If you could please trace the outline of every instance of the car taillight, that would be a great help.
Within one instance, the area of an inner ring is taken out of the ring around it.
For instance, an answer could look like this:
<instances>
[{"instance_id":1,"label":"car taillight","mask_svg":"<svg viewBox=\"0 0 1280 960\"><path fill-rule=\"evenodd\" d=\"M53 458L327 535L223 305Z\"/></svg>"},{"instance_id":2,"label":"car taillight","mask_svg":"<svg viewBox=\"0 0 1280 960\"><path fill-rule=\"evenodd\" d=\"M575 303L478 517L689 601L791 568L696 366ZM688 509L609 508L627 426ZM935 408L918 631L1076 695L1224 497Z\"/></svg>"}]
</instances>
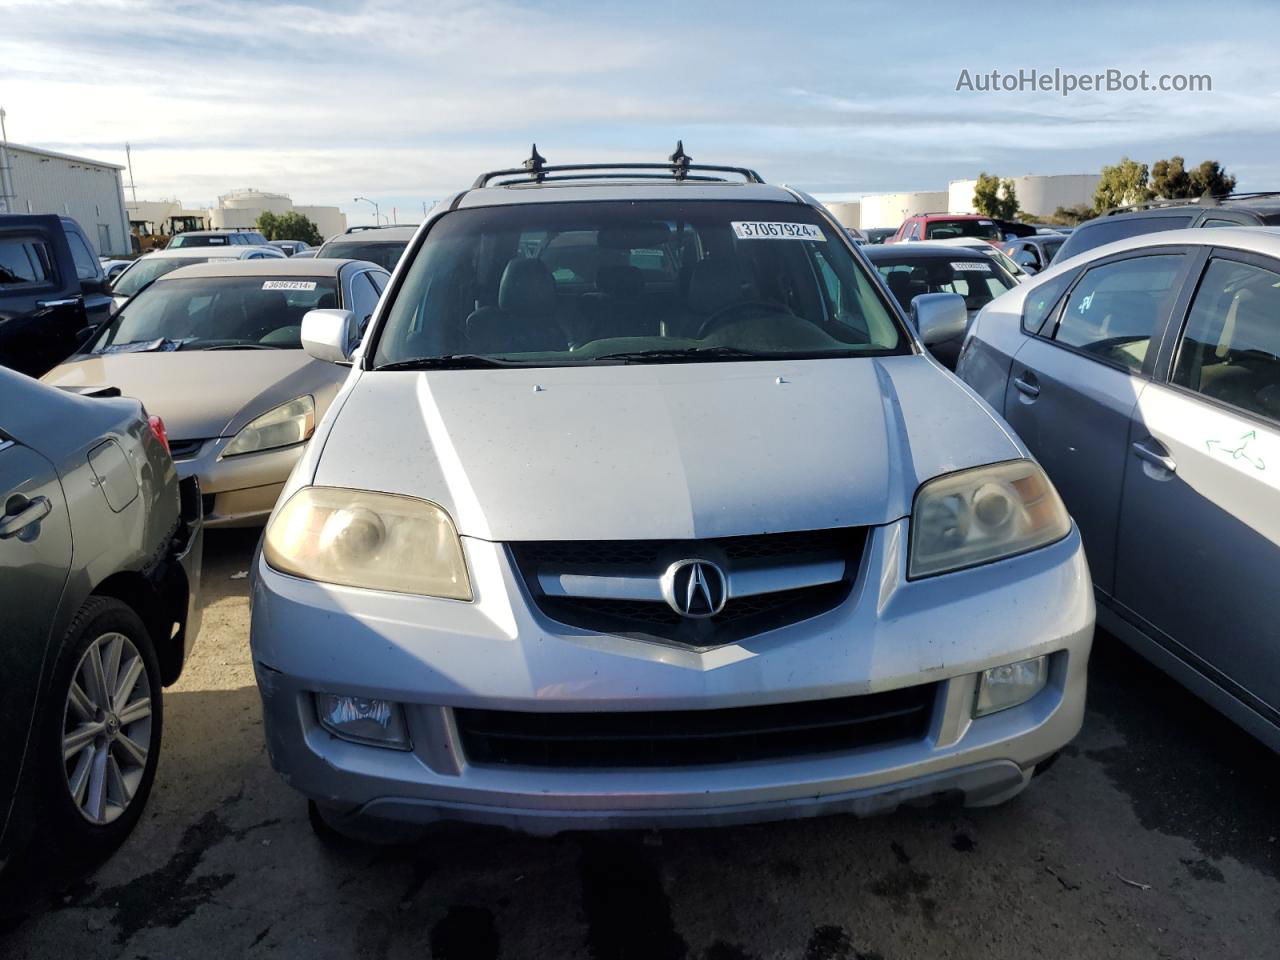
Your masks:
<instances>
[{"instance_id":1,"label":"car taillight","mask_svg":"<svg viewBox=\"0 0 1280 960\"><path fill-rule=\"evenodd\" d=\"M171 452L165 425L161 417L152 414L148 419L149 426L153 434L167 452Z\"/></svg>"}]
</instances>

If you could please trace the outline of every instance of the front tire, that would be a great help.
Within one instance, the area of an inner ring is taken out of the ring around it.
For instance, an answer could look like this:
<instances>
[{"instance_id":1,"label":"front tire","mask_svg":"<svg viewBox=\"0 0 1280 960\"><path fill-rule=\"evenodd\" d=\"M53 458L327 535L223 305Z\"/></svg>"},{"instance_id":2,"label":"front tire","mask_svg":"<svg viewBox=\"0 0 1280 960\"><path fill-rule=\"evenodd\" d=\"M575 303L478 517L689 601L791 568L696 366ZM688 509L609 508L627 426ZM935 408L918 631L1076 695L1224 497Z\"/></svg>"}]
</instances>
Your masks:
<instances>
[{"instance_id":1,"label":"front tire","mask_svg":"<svg viewBox=\"0 0 1280 960\"><path fill-rule=\"evenodd\" d=\"M40 736L42 791L46 802L44 824L50 843L68 856L93 860L109 854L129 835L142 813L154 781L162 735L162 697L159 664L150 635L136 612L116 598L90 597L70 624L58 654Z\"/></svg>"}]
</instances>

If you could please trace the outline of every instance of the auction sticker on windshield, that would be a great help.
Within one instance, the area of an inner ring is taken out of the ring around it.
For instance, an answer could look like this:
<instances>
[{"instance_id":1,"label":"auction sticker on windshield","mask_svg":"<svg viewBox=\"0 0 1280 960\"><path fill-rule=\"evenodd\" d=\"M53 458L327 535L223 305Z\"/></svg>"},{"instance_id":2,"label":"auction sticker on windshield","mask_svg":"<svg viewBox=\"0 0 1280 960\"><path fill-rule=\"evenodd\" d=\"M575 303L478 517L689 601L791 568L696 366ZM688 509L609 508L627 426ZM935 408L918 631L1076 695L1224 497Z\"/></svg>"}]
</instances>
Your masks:
<instances>
[{"instance_id":1,"label":"auction sticker on windshield","mask_svg":"<svg viewBox=\"0 0 1280 960\"><path fill-rule=\"evenodd\" d=\"M809 223L787 222L766 222L754 221L738 222L734 221L731 225L738 239L786 239L820 241L825 242L825 237L818 226Z\"/></svg>"},{"instance_id":2,"label":"auction sticker on windshield","mask_svg":"<svg viewBox=\"0 0 1280 960\"><path fill-rule=\"evenodd\" d=\"M306 291L314 291L318 284L314 281L297 281L275 280L266 280L262 286L262 290L283 290Z\"/></svg>"},{"instance_id":3,"label":"auction sticker on windshield","mask_svg":"<svg viewBox=\"0 0 1280 960\"><path fill-rule=\"evenodd\" d=\"M949 265L956 271L990 272L991 268L989 264L984 262L953 262Z\"/></svg>"}]
</instances>

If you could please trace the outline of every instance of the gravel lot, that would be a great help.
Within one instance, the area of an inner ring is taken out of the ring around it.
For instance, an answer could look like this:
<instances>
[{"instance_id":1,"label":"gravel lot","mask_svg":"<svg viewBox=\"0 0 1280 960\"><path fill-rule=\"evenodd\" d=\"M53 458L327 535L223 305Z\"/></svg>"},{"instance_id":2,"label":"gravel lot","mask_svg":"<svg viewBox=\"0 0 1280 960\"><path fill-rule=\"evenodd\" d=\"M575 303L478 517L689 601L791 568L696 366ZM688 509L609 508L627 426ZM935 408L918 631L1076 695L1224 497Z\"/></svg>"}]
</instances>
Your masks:
<instances>
[{"instance_id":1,"label":"gravel lot","mask_svg":"<svg viewBox=\"0 0 1280 960\"><path fill-rule=\"evenodd\" d=\"M1104 635L1095 649L1086 729L1055 766L1014 802L997 810L915 809L871 820L835 818L730 829L639 835L568 835L546 840L444 824L413 848L326 847L310 831L304 803L268 767L247 643L247 569L257 533L214 533L207 534L204 629L180 684L166 692L164 753L150 807L134 835L112 859L84 877L61 875L33 857L0 892L0 955L6 958L225 957L384 958L614 958L703 960L1090 957L1263 958L1280 954L1280 760Z\"/></svg>"}]
</instances>

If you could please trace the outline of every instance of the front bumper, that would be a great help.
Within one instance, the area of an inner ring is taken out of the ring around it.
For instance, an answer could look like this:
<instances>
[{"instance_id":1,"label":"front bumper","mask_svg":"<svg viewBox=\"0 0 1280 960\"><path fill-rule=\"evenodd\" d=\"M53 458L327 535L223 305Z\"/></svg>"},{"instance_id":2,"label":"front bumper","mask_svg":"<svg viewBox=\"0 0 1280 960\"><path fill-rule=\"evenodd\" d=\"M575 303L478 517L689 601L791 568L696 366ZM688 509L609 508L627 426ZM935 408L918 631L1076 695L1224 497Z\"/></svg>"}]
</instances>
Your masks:
<instances>
[{"instance_id":1,"label":"front bumper","mask_svg":"<svg viewBox=\"0 0 1280 960\"><path fill-rule=\"evenodd\" d=\"M260 526L267 520L286 481L305 449L305 443L278 449L220 459L221 453L233 438L226 437L204 441L195 455L175 461L180 477L197 476L204 498L204 525L211 528L227 527Z\"/></svg>"},{"instance_id":2,"label":"front bumper","mask_svg":"<svg viewBox=\"0 0 1280 960\"><path fill-rule=\"evenodd\" d=\"M456 819L499 824L539 833L581 828L715 825L839 812L870 813L950 793L970 804L996 803L1023 788L1035 765L1070 741L1081 725L1095 609L1078 533L1042 550L984 567L914 582L905 581L906 520L873 530L858 580L846 604L820 616L726 646L700 651L583 632L548 621L531 605L502 545L467 539L463 542L478 598L466 604L301 582L256 562L251 639L271 762L292 786L321 804L330 818L356 817L415 822ZM547 768L470 762L461 741L453 708L562 712L712 709L855 696L920 684L936 685L936 698L925 736L839 752L702 766L626 768ZM311 696L321 690L404 703L413 749L398 751L338 740L319 725ZM1019 707L972 720L976 675L986 668L1042 654L1052 655L1047 688Z\"/></svg>"}]
</instances>

